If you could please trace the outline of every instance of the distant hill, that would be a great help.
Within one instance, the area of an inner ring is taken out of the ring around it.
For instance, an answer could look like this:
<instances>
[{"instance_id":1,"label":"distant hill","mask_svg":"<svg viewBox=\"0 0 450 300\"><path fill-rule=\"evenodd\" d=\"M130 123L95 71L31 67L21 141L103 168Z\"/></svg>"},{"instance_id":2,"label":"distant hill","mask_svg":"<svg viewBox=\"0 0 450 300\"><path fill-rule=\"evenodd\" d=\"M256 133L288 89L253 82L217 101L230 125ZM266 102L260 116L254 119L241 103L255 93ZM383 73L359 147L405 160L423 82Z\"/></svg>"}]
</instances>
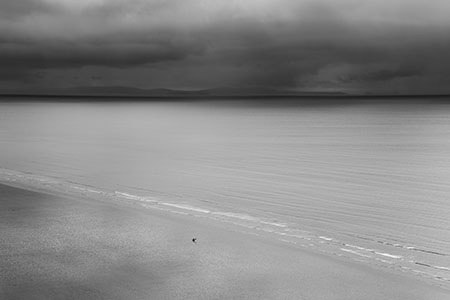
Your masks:
<instances>
[{"instance_id":1,"label":"distant hill","mask_svg":"<svg viewBox=\"0 0 450 300\"><path fill-rule=\"evenodd\" d=\"M346 95L346 93L338 92L303 92L281 89L270 88L264 87L219 87L215 88L202 90L202 94L214 96L323 96L330 95L328 96Z\"/></svg>"},{"instance_id":2,"label":"distant hill","mask_svg":"<svg viewBox=\"0 0 450 300\"><path fill-rule=\"evenodd\" d=\"M298 92L287 90L262 87L220 87L208 89L188 91L190 90L177 90L160 88L152 89L143 89L119 86L78 86L80 87L45 89L46 88L26 89L28 90L8 89L0 90L0 95L41 96L58 96L81 97L151 97L158 98L207 97L257 97L294 96L343 96L347 94L338 92L334 93L320 92Z\"/></svg>"}]
</instances>

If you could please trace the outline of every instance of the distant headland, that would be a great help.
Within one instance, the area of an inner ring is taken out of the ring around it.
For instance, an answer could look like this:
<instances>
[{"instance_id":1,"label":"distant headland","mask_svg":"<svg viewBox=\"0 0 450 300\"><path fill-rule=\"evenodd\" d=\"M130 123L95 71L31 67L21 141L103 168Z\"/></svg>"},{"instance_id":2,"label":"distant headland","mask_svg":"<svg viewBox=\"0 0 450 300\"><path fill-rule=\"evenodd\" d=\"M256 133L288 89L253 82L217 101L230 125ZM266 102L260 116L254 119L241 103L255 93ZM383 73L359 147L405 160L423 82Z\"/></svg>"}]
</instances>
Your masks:
<instances>
[{"instance_id":1,"label":"distant headland","mask_svg":"<svg viewBox=\"0 0 450 300\"><path fill-rule=\"evenodd\" d=\"M77 86L79 87L60 88L0 89L0 98L11 98L23 97L50 98L60 97L69 98L106 98L110 99L121 98L152 99L205 99L226 99L243 98L247 99L262 98L359 98L379 98L384 97L407 98L419 98L423 97L442 98L450 98L450 95L444 94L413 94L391 93L351 93L339 91L301 91L285 89L280 89L264 87L220 87L207 89L193 90L184 90L161 88L147 89L119 86Z\"/></svg>"}]
</instances>

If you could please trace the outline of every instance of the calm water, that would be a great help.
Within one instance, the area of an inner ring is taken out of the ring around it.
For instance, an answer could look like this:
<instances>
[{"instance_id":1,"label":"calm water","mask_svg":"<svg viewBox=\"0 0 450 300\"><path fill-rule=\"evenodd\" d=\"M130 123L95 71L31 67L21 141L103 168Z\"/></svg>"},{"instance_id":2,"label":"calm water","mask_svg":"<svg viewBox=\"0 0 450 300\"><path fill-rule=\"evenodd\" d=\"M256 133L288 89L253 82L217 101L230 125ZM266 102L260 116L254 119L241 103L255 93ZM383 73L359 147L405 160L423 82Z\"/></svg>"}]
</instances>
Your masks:
<instances>
[{"instance_id":1,"label":"calm water","mask_svg":"<svg viewBox=\"0 0 450 300\"><path fill-rule=\"evenodd\" d=\"M0 103L0 166L3 180L34 180L47 178L49 189L52 183L71 189L142 202L144 207L164 209L180 213L201 215L275 235L286 242L366 263L416 275L444 286L450 286L450 106L435 104L375 104L332 106L293 106L258 105L240 102L224 103L198 103Z\"/></svg>"}]
</instances>

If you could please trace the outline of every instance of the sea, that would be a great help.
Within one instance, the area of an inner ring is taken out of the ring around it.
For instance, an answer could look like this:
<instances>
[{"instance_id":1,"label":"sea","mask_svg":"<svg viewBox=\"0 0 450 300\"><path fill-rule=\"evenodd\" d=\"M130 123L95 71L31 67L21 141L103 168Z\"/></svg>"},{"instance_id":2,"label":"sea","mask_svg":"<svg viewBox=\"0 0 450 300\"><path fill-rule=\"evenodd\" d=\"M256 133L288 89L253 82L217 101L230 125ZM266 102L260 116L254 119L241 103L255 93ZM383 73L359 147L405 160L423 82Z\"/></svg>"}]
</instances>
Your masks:
<instances>
[{"instance_id":1,"label":"sea","mask_svg":"<svg viewBox=\"0 0 450 300\"><path fill-rule=\"evenodd\" d=\"M5 98L0 104L0 181L50 192L56 192L106 201L117 201L129 203L142 210L161 210L194 218L205 218L229 224L248 233L267 236L296 247L395 272L401 272L450 290L450 105L450 101L432 101L426 98L405 99L389 98L357 99L214 99L190 99L139 101L124 98L111 101L92 99L25 98Z\"/></svg>"}]
</instances>

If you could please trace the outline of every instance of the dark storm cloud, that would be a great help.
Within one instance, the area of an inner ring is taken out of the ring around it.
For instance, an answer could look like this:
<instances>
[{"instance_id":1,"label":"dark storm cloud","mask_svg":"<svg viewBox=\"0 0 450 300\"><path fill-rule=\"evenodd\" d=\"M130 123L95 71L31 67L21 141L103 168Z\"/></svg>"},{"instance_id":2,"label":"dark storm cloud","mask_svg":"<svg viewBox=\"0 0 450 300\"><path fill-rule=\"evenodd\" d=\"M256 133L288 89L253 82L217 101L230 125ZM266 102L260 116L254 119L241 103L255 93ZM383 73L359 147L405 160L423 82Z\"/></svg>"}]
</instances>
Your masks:
<instances>
[{"instance_id":1,"label":"dark storm cloud","mask_svg":"<svg viewBox=\"0 0 450 300\"><path fill-rule=\"evenodd\" d=\"M263 35L255 28L253 33L245 33L238 43L233 46L228 45L216 51L218 55L216 61L238 66L247 76L239 79L247 84L292 87L310 85L312 80L322 83L353 83L358 84L367 82L389 80L400 77L420 76L435 72L446 76L450 73L441 67L450 64L450 39L446 38L444 32L435 31L429 32L425 31L413 33L411 28L390 32L383 32L381 38L370 32L372 28L354 28L341 23L333 24L303 23L296 26L298 28L312 28L312 32L308 29L300 30L285 37ZM323 32L319 37L312 33ZM245 39L244 36L253 36L253 39Z\"/></svg>"},{"instance_id":2,"label":"dark storm cloud","mask_svg":"<svg viewBox=\"0 0 450 300\"><path fill-rule=\"evenodd\" d=\"M438 78L441 83L450 77L450 40L448 36L450 5L448 1L438 0L429 3L419 0L397 0L389 2L346 0L341 1L321 0L280 1L258 0L239 1L161 0L89 0L25 0L9 1L0 3L0 63L3 68L0 79L21 80L40 79L30 75L42 70L55 70L61 72L87 67L99 67L116 68L115 83L120 79L121 71L128 79L131 73L123 70L135 70L136 81L141 78L166 78L158 84L174 87L178 86L259 85L279 87L294 87L351 86L369 88L370 84L411 79L431 82L429 78ZM108 74L101 74L101 78L108 78Z\"/></svg>"},{"instance_id":3,"label":"dark storm cloud","mask_svg":"<svg viewBox=\"0 0 450 300\"><path fill-rule=\"evenodd\" d=\"M0 74L0 80L19 81L31 82L40 79L33 75L38 70L80 68L86 66L103 66L117 68L129 68L133 66L138 66L157 63L174 60L181 60L189 55L197 53L201 50L195 45L188 45L175 42L151 43L82 43L60 42L56 43L55 42L42 44L26 43L16 43L0 44L0 64L2 67Z\"/></svg>"},{"instance_id":4,"label":"dark storm cloud","mask_svg":"<svg viewBox=\"0 0 450 300\"><path fill-rule=\"evenodd\" d=\"M405 65L407 66L401 66L390 69L367 70L364 72L360 72L356 74L352 75L351 74L346 77L341 78L342 81L383 81L390 80L396 78L417 76L422 74L424 70L420 67Z\"/></svg>"},{"instance_id":5,"label":"dark storm cloud","mask_svg":"<svg viewBox=\"0 0 450 300\"><path fill-rule=\"evenodd\" d=\"M80 44L72 43L60 43L30 44L26 43L24 44L6 44L0 45L0 63L3 67L10 68L15 68L21 65L27 68L33 69L46 68L73 68L90 65L115 67L122 68L150 63L161 62L171 60L180 60L190 54L196 53L200 50L193 46L167 43L136 44L128 43L109 43L111 44L85 43Z\"/></svg>"}]
</instances>

